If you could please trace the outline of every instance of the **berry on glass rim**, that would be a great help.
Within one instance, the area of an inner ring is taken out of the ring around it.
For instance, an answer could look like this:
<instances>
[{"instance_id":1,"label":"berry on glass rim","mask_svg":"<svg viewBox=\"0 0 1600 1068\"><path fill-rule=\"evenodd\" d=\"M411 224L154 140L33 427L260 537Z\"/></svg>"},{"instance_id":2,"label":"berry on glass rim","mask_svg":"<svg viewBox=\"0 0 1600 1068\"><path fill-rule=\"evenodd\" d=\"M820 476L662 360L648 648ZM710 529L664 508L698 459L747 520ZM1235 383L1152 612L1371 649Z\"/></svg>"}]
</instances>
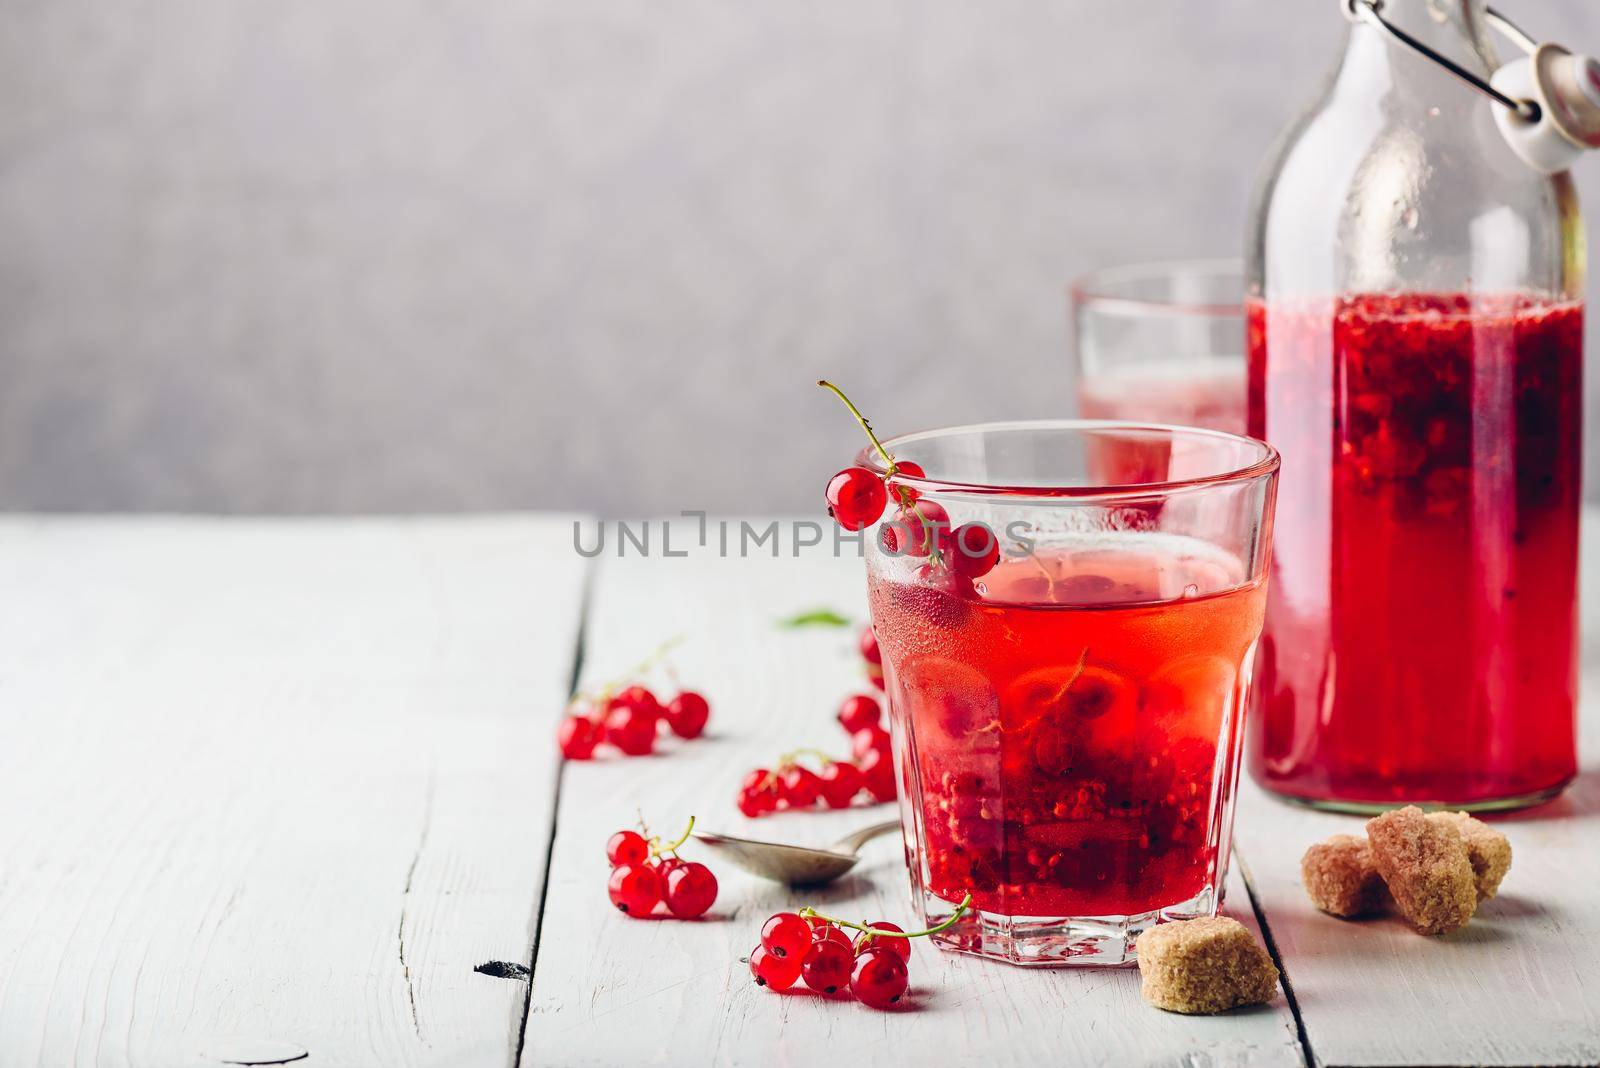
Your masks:
<instances>
[{"instance_id":1,"label":"berry on glass rim","mask_svg":"<svg viewBox=\"0 0 1600 1068\"><path fill-rule=\"evenodd\" d=\"M927 557L939 549L941 561L943 557L942 546L950 534L950 522L948 514L942 506L931 500L922 499L898 511L894 521L881 526L880 539L884 550L892 555Z\"/></svg>"},{"instance_id":2,"label":"berry on glass rim","mask_svg":"<svg viewBox=\"0 0 1600 1068\"><path fill-rule=\"evenodd\" d=\"M591 759L597 746L603 738L604 731L600 725L585 715L571 714L563 718L558 730L558 742L563 758L573 760L586 760Z\"/></svg>"},{"instance_id":3,"label":"berry on glass rim","mask_svg":"<svg viewBox=\"0 0 1600 1068\"><path fill-rule=\"evenodd\" d=\"M888 501L885 486L878 476L866 468L852 467L839 472L829 482L825 494L828 507L828 514L846 530L859 531L876 522L882 515Z\"/></svg>"},{"instance_id":4,"label":"berry on glass rim","mask_svg":"<svg viewBox=\"0 0 1600 1068\"><path fill-rule=\"evenodd\" d=\"M693 691L683 691L676 695L667 706L665 711L666 721L674 734L683 739L693 739L702 735L709 718L709 704L703 696Z\"/></svg>"},{"instance_id":5,"label":"berry on glass rim","mask_svg":"<svg viewBox=\"0 0 1600 1068\"><path fill-rule=\"evenodd\" d=\"M998 539L991 528L980 522L962 524L948 534L945 553L949 566L956 574L968 579L976 579L988 574L999 562L1000 552Z\"/></svg>"},{"instance_id":6,"label":"berry on glass rim","mask_svg":"<svg viewBox=\"0 0 1600 1068\"><path fill-rule=\"evenodd\" d=\"M845 699L837 714L836 719L846 732L853 734L860 730L877 726L881 723L881 707L876 699L868 695L854 695Z\"/></svg>"},{"instance_id":7,"label":"berry on glass rim","mask_svg":"<svg viewBox=\"0 0 1600 1068\"><path fill-rule=\"evenodd\" d=\"M886 1009L898 1002L908 989L909 981L908 969L905 959L887 948L874 947L864 950L856 959L849 987L858 1001L872 1008Z\"/></svg>"},{"instance_id":8,"label":"berry on glass rim","mask_svg":"<svg viewBox=\"0 0 1600 1068\"><path fill-rule=\"evenodd\" d=\"M893 478L886 479L890 497L898 507L907 507L921 497L919 492ZM911 461L898 461L895 465L898 473L915 479L923 479L927 476L921 465Z\"/></svg>"}]
</instances>

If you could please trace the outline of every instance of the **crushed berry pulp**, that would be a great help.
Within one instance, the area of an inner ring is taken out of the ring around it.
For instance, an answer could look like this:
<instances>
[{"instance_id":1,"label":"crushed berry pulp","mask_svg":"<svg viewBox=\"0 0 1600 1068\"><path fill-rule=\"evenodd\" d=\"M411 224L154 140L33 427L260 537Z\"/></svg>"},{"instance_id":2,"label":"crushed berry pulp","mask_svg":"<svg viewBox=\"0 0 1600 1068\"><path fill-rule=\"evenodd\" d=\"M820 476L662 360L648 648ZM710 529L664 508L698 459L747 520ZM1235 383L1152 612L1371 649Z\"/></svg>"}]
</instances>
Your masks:
<instances>
[{"instance_id":1,"label":"crushed berry pulp","mask_svg":"<svg viewBox=\"0 0 1600 1068\"><path fill-rule=\"evenodd\" d=\"M1216 888L1223 871L1245 679L1240 676L1260 633L1265 597L1260 582L1246 582L1238 560L1197 540L1162 534L1099 534L1038 549L1032 557L1004 559L988 576L966 590L893 577L874 578L869 591L895 726L914 881L948 903L972 893L975 908L1015 917L1127 917L1181 904Z\"/></svg>"},{"instance_id":2,"label":"crushed berry pulp","mask_svg":"<svg viewBox=\"0 0 1600 1068\"><path fill-rule=\"evenodd\" d=\"M1271 587L1250 731L1251 771L1263 785L1292 797L1357 806L1420 802L1482 807L1526 803L1557 791L1574 776L1583 306L1515 295L1389 294L1298 302L1252 302L1247 309L1251 432L1274 443L1283 457Z\"/></svg>"}]
</instances>

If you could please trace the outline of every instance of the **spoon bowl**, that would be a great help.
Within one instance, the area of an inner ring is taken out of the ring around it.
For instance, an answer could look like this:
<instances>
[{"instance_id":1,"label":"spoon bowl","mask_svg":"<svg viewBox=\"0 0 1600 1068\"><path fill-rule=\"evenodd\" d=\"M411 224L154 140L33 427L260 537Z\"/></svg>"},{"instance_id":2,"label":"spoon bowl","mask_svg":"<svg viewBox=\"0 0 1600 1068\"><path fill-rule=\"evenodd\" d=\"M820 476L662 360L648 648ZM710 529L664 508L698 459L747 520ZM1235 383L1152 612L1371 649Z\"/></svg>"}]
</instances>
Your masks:
<instances>
[{"instance_id":1,"label":"spoon bowl","mask_svg":"<svg viewBox=\"0 0 1600 1068\"><path fill-rule=\"evenodd\" d=\"M859 851L866 842L901 828L900 821L896 820L873 825L854 833L825 848L816 848L749 839L707 831L695 830L692 836L737 866L755 875L796 886L815 886L832 882L852 870L859 861Z\"/></svg>"}]
</instances>

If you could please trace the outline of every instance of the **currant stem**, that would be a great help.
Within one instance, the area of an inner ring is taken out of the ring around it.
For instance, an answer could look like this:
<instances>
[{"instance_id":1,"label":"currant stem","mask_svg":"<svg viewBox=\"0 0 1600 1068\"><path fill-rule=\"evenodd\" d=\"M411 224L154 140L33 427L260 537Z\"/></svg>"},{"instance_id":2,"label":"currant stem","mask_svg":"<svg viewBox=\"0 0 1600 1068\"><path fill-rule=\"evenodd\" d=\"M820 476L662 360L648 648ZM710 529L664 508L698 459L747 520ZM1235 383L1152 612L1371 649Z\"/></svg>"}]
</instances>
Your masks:
<instances>
[{"instance_id":1,"label":"currant stem","mask_svg":"<svg viewBox=\"0 0 1600 1068\"><path fill-rule=\"evenodd\" d=\"M861 426L871 442L886 464L885 478L893 476L898 469L892 456L876 436L867 419L860 411L837 386L826 380L818 380L818 385L834 393L846 406Z\"/></svg>"},{"instance_id":2,"label":"currant stem","mask_svg":"<svg viewBox=\"0 0 1600 1068\"><path fill-rule=\"evenodd\" d=\"M676 854L678 848L686 842L695 825L696 817L691 814L684 832L676 840L668 844L663 845L659 843L659 839L652 839L651 853L655 856L661 856L669 852Z\"/></svg>"},{"instance_id":3,"label":"currant stem","mask_svg":"<svg viewBox=\"0 0 1600 1068\"><path fill-rule=\"evenodd\" d=\"M929 936L940 933L954 925L966 912L971 904L972 896L969 891L952 915L939 924L929 929L912 932L889 931L854 922L825 915L810 907L801 907L797 914L806 919L816 919L861 931L871 937L884 937L913 938Z\"/></svg>"},{"instance_id":4,"label":"currant stem","mask_svg":"<svg viewBox=\"0 0 1600 1068\"><path fill-rule=\"evenodd\" d=\"M598 690L578 691L569 702L568 707L582 703L594 705L602 704L622 688L624 684L643 675L663 659L666 653L686 639L684 634L678 634L669 638L656 647L652 652L626 672L614 677L603 684ZM675 675L672 682L676 685Z\"/></svg>"}]
</instances>

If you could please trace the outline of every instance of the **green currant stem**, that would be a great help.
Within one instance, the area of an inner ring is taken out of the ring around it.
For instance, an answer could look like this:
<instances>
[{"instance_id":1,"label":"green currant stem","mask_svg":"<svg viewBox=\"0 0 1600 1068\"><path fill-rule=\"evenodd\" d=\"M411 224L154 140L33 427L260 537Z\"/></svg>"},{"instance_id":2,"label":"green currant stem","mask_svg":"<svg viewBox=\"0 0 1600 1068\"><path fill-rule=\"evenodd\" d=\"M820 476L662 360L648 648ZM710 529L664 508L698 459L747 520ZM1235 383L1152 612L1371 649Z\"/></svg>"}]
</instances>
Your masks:
<instances>
[{"instance_id":1,"label":"green currant stem","mask_svg":"<svg viewBox=\"0 0 1600 1068\"><path fill-rule=\"evenodd\" d=\"M866 418L860 411L837 386L826 380L818 380L818 385L834 393L846 406L861 426L871 442L886 464L885 479L892 476L898 471L894 459L877 437Z\"/></svg>"},{"instance_id":2,"label":"green currant stem","mask_svg":"<svg viewBox=\"0 0 1600 1068\"><path fill-rule=\"evenodd\" d=\"M678 634L661 643L646 657L626 672L614 677L595 691L581 691L574 695L568 706L584 703L595 705L602 704L622 688L624 684L644 674L659 662L673 648L684 640L685 635Z\"/></svg>"},{"instance_id":3,"label":"green currant stem","mask_svg":"<svg viewBox=\"0 0 1600 1068\"><path fill-rule=\"evenodd\" d=\"M674 841L664 845L660 844L659 839L651 839L651 854L658 857L670 852L676 855L677 851L688 839L695 825L696 817L691 814L684 832Z\"/></svg>"},{"instance_id":4,"label":"green currant stem","mask_svg":"<svg viewBox=\"0 0 1600 1068\"><path fill-rule=\"evenodd\" d=\"M884 937L913 938L930 936L941 932L953 926L966 912L971 904L972 896L969 891L951 916L941 923L929 929L912 932L889 931L825 915L810 907L803 907L797 911L802 918L820 920L861 931L871 937Z\"/></svg>"}]
</instances>

